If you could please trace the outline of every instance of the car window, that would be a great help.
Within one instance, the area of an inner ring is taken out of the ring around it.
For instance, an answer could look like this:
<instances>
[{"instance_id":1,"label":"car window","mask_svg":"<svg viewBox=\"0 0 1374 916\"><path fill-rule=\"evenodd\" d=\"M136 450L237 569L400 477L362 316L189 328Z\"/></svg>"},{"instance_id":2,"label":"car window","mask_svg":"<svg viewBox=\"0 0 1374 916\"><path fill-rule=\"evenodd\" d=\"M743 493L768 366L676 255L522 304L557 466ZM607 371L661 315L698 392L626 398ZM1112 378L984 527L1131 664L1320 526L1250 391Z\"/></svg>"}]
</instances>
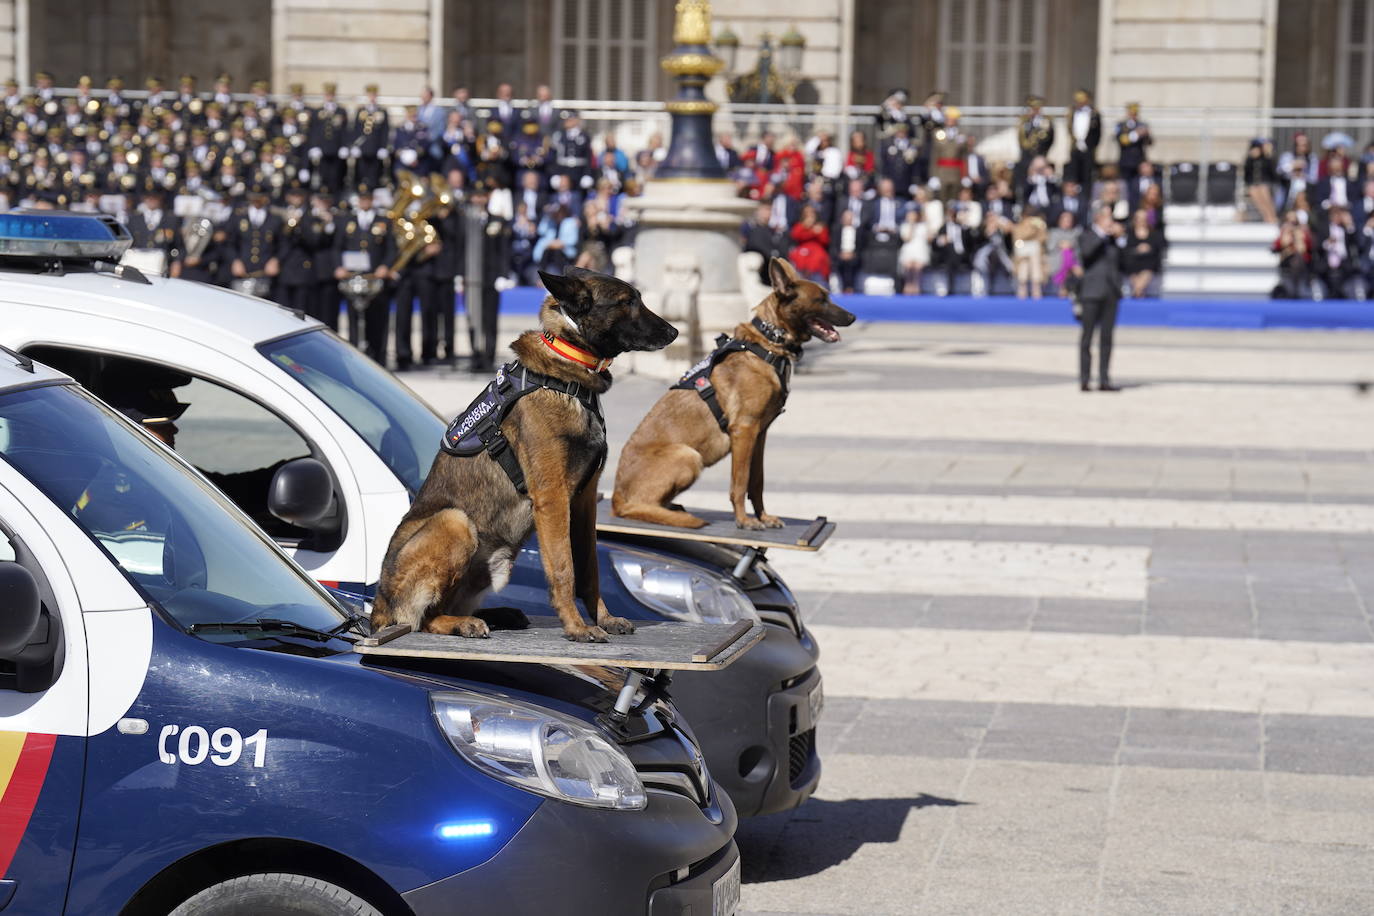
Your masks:
<instances>
[{"instance_id":1,"label":"car window","mask_svg":"<svg viewBox=\"0 0 1374 916\"><path fill-rule=\"evenodd\" d=\"M137 433L107 407L73 386L47 386L0 394L0 457L40 490L92 538L144 594L184 625L278 618L317 628L331 628L341 620L340 610L256 528L247 524L222 495L173 458L151 437Z\"/></svg>"},{"instance_id":2,"label":"car window","mask_svg":"<svg viewBox=\"0 0 1374 916\"><path fill-rule=\"evenodd\" d=\"M310 533L278 519L268 511L268 498L275 469L288 461L312 455L310 443L280 416L245 395L210 380L166 368L153 362L59 346L32 347L27 354L69 374L94 394L120 410L137 403L130 389L163 388L174 403L187 405L171 428L171 447L206 476L273 537L294 542L306 541Z\"/></svg>"}]
</instances>

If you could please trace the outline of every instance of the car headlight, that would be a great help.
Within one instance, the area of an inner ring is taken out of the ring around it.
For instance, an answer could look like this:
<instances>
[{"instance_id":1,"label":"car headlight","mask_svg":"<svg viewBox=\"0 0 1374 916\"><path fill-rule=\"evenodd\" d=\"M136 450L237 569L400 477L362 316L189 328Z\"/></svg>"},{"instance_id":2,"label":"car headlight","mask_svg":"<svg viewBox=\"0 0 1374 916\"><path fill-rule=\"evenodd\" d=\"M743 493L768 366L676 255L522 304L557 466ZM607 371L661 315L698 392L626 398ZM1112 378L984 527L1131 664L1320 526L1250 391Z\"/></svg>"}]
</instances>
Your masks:
<instances>
[{"instance_id":1,"label":"car headlight","mask_svg":"<svg viewBox=\"0 0 1374 916\"><path fill-rule=\"evenodd\" d=\"M573 718L512 700L462 691L448 691L431 694L432 711L441 730L462 757L483 772L526 791L584 806L625 810L642 810L648 801L642 784L628 757L593 728Z\"/></svg>"},{"instance_id":2,"label":"car headlight","mask_svg":"<svg viewBox=\"0 0 1374 916\"><path fill-rule=\"evenodd\" d=\"M727 580L694 567L674 563L649 555L631 551L611 550L610 554L613 565L622 583L640 602L676 620L698 623L733 623L737 621L758 619L753 605L740 589Z\"/></svg>"}]
</instances>

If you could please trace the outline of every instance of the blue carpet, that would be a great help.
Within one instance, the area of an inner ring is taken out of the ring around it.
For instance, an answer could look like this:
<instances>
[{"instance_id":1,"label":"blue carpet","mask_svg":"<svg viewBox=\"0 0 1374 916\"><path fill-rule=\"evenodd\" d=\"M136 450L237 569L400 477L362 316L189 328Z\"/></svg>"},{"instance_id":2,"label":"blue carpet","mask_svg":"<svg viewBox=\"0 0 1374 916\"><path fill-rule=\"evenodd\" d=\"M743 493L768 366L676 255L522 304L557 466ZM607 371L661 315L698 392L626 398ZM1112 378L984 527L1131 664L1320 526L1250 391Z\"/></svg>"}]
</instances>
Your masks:
<instances>
[{"instance_id":1,"label":"blue carpet","mask_svg":"<svg viewBox=\"0 0 1374 916\"><path fill-rule=\"evenodd\" d=\"M1254 299L1126 299L1120 304L1119 323L1125 325L1169 327L1261 329L1265 328L1374 329L1374 301L1332 300L1323 301ZM834 298L863 321L893 321L1062 325L1074 323L1069 301L1064 299L1018 300L1011 296L965 297L840 295ZM545 293L541 288L517 287L501 293L501 314L536 315Z\"/></svg>"}]
</instances>

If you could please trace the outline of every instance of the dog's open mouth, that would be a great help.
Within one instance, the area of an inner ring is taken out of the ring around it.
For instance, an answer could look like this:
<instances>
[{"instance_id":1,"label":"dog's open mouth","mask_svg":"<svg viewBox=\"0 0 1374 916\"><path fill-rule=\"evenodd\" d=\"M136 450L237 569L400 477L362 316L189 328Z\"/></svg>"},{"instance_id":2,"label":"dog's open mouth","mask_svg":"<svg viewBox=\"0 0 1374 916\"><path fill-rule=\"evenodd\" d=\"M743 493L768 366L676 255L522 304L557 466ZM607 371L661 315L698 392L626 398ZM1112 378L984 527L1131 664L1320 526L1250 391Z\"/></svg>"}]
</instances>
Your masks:
<instances>
[{"instance_id":1,"label":"dog's open mouth","mask_svg":"<svg viewBox=\"0 0 1374 916\"><path fill-rule=\"evenodd\" d=\"M812 334L826 342L831 343L839 341L841 336L834 326L823 319L816 317L812 317L807 321Z\"/></svg>"}]
</instances>

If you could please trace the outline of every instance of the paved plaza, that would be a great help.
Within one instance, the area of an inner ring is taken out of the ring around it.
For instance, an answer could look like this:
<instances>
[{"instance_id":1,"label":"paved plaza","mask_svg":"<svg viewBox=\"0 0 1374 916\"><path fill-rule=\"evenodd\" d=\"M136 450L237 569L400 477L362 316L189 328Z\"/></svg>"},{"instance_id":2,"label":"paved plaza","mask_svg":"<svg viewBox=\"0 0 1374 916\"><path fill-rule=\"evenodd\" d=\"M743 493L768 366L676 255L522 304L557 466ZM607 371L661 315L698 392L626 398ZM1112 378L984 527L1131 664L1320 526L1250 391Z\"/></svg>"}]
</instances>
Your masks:
<instances>
[{"instance_id":1,"label":"paved plaza","mask_svg":"<svg viewBox=\"0 0 1374 916\"><path fill-rule=\"evenodd\" d=\"M744 914L1317 914L1374 913L1374 400L1374 334L1327 332L1220 332L1117 329L1116 394L1077 391L1074 328L880 324L849 328L841 345L811 348L768 443L768 510L785 515L827 515L839 523L836 537L817 555L777 553L773 562L793 587L820 645L828 699L820 733L825 770L817 797L799 810L743 823ZM623 375L606 399L613 454L664 386L661 381ZM416 372L406 378L446 415L465 405L481 381ZM725 508L726 465L710 469L684 503Z\"/></svg>"}]
</instances>

